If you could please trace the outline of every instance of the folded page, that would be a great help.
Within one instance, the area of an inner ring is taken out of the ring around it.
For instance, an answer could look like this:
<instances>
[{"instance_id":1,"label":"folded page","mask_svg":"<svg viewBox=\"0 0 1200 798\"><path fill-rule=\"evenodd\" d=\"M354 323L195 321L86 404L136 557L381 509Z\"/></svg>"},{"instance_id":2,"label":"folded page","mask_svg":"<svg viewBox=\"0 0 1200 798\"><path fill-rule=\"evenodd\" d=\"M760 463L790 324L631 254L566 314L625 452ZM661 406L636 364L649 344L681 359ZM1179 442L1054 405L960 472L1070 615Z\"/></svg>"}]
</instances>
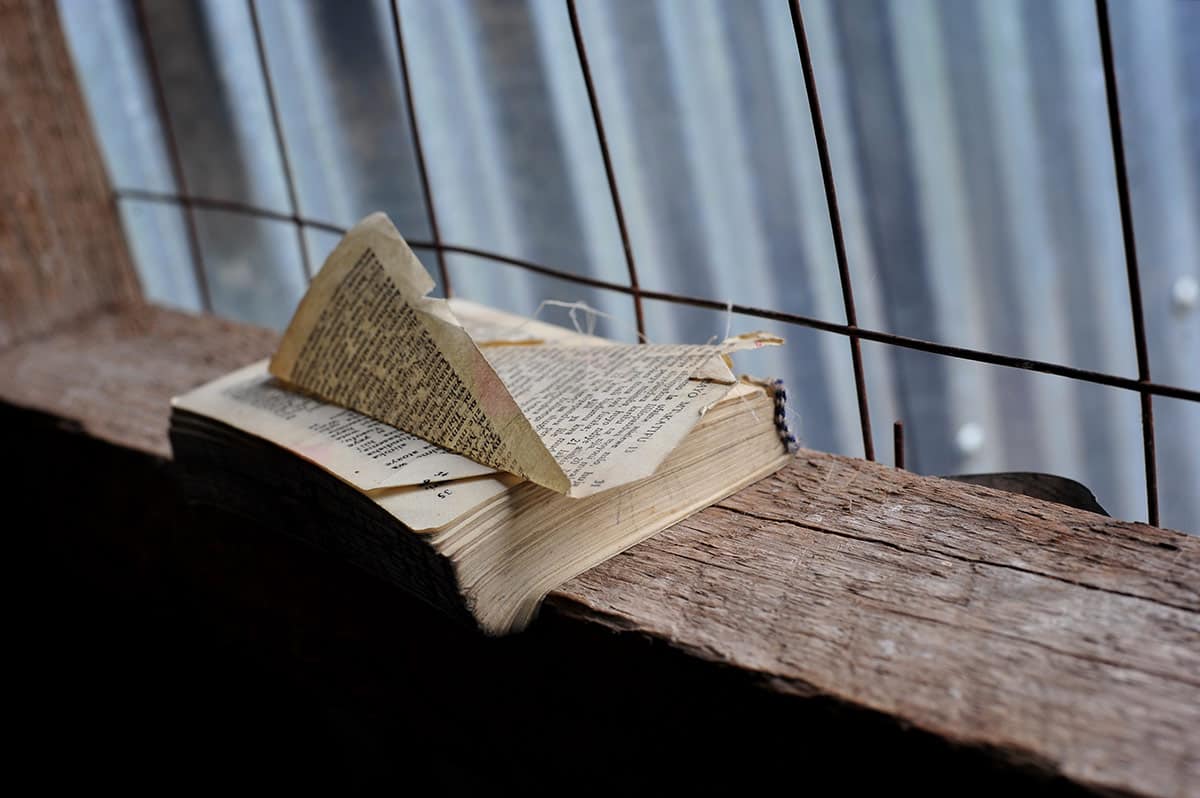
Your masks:
<instances>
[{"instance_id":1,"label":"folded page","mask_svg":"<svg viewBox=\"0 0 1200 798\"><path fill-rule=\"evenodd\" d=\"M735 382L726 355L741 349L781 343L780 339L756 333L710 346L602 346L530 345L527 336L511 336L510 345L479 347L445 301L428 296L435 283L384 214L373 214L350 231L329 257L301 303L269 368L272 375L306 392L404 430L485 465L514 474L561 493L579 498L649 476L699 419Z\"/></svg>"}]
</instances>

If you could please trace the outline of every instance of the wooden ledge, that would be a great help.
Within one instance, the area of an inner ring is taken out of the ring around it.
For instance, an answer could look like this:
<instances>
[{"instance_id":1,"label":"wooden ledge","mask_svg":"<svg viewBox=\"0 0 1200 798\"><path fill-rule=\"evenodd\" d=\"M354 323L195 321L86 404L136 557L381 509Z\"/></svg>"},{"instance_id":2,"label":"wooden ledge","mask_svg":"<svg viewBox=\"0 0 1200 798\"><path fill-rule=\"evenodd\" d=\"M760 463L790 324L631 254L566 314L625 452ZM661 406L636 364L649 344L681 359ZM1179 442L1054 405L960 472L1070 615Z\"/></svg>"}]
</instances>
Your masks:
<instances>
[{"instance_id":1,"label":"wooden ledge","mask_svg":"<svg viewBox=\"0 0 1200 798\"><path fill-rule=\"evenodd\" d=\"M571 616L668 641L692 655L746 670L774 690L802 695L825 695L882 712L957 743L983 746L1036 762L1087 786L1172 795L1200 788L1200 539L991 490L916 476L863 461L805 452L794 465L564 585L550 602Z\"/></svg>"},{"instance_id":2,"label":"wooden ledge","mask_svg":"<svg viewBox=\"0 0 1200 798\"><path fill-rule=\"evenodd\" d=\"M170 398L249 362L268 356L273 351L279 336L272 331L208 316L199 316L148 305L99 313L60 327L57 331L0 351L0 400L15 406L49 414L95 438L164 459L171 455L167 433Z\"/></svg>"},{"instance_id":3,"label":"wooden ledge","mask_svg":"<svg viewBox=\"0 0 1200 798\"><path fill-rule=\"evenodd\" d=\"M825 699L876 712L955 744L983 749L1097 790L1155 795L1199 794L1200 788L1200 538L1119 521L1072 508L975 486L918 476L854 459L804 451L795 464L562 586L546 603L551 613L571 623L654 639L695 659L731 666L776 693ZM169 397L270 353L278 337L268 330L152 307L102 313L0 352L0 401L52 415L59 423L126 450L169 458L166 433Z\"/></svg>"}]
</instances>

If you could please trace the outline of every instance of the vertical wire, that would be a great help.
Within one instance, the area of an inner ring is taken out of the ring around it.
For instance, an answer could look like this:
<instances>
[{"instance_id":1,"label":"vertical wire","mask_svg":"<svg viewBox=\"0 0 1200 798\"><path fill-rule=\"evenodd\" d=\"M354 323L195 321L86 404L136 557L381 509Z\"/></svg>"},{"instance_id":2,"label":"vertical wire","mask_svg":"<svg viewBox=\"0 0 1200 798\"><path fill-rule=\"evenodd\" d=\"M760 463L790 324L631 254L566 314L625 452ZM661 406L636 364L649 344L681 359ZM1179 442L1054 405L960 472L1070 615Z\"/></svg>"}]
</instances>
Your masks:
<instances>
[{"instance_id":1,"label":"vertical wire","mask_svg":"<svg viewBox=\"0 0 1200 798\"><path fill-rule=\"evenodd\" d=\"M443 291L446 297L452 296L452 289L430 184L413 95L408 63L397 0L391 0L390 7L410 125L410 128L425 205L435 249Z\"/></svg>"},{"instance_id":2,"label":"vertical wire","mask_svg":"<svg viewBox=\"0 0 1200 798\"><path fill-rule=\"evenodd\" d=\"M617 185L614 169L584 43L574 0L566 0L574 40L587 92L614 210L623 247L634 307L639 344L646 341L641 291L634 256Z\"/></svg>"},{"instance_id":3,"label":"vertical wire","mask_svg":"<svg viewBox=\"0 0 1200 798\"><path fill-rule=\"evenodd\" d=\"M875 460L868 397L859 337L854 332L858 325L847 254L828 145L808 41L798 0L790 0L790 10L808 101L832 231L847 324L851 329L849 343L856 390L865 459Z\"/></svg>"},{"instance_id":4,"label":"vertical wire","mask_svg":"<svg viewBox=\"0 0 1200 798\"><path fill-rule=\"evenodd\" d=\"M903 422L896 420L893 425L893 447L894 467L901 470L905 470L905 454L904 433Z\"/></svg>"},{"instance_id":5,"label":"vertical wire","mask_svg":"<svg viewBox=\"0 0 1200 798\"><path fill-rule=\"evenodd\" d=\"M1139 383L1149 383L1151 378L1133 220L1115 68L1107 0L1096 0L1095 5L1106 89L1107 105L1123 237L1123 242L1138 370ZM1144 390L1140 391L1148 515L1149 524L1159 525L1155 432L1153 418L1152 396Z\"/></svg>"},{"instance_id":6,"label":"vertical wire","mask_svg":"<svg viewBox=\"0 0 1200 798\"><path fill-rule=\"evenodd\" d=\"M288 155L273 82L270 71L263 37L255 0L247 0L256 46L257 53L265 86L275 137L286 185L302 260L302 270L306 283L312 276L312 265L306 238L296 186Z\"/></svg>"},{"instance_id":7,"label":"vertical wire","mask_svg":"<svg viewBox=\"0 0 1200 798\"><path fill-rule=\"evenodd\" d=\"M149 69L154 98L163 132L172 174L180 195L193 271L203 308L207 312L212 312L213 306L202 254L194 209L191 203L177 139L168 108L165 89L161 76L160 67L151 38L143 0L134 0L133 7L137 29L145 60Z\"/></svg>"}]
</instances>

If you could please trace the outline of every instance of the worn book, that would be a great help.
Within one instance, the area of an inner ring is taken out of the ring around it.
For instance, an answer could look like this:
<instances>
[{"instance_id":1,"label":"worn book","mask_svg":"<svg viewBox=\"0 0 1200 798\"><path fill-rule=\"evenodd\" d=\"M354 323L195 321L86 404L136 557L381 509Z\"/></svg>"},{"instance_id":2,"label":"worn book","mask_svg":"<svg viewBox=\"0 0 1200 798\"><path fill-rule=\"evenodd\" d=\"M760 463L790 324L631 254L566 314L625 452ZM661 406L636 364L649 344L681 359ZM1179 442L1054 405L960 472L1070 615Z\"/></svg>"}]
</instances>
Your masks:
<instances>
[{"instance_id":1,"label":"worn book","mask_svg":"<svg viewBox=\"0 0 1200 798\"><path fill-rule=\"evenodd\" d=\"M738 351L783 343L757 332L706 345L623 344L462 300L433 298L434 282L385 215L373 214L347 233L316 275L271 360L254 363L173 400L170 437L188 497L263 521L407 589L430 603L494 635L518 630L530 623L543 597L561 583L785 465L791 455L782 388L776 381L734 376L731 359Z\"/></svg>"}]
</instances>

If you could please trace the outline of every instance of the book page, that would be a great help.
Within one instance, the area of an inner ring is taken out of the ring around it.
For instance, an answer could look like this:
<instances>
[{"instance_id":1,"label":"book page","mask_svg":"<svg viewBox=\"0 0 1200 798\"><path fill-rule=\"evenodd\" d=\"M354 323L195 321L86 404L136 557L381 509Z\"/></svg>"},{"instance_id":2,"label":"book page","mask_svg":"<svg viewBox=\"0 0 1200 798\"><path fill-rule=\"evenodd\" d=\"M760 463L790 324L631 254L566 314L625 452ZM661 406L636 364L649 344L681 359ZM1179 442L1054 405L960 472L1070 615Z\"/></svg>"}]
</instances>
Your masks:
<instances>
[{"instance_id":1,"label":"book page","mask_svg":"<svg viewBox=\"0 0 1200 798\"><path fill-rule=\"evenodd\" d=\"M444 301L426 296L435 284L385 215L375 213L353 228L333 251L306 293L269 367L273 375L316 396L407 431L478 462L525 477L562 493L571 486L470 336L456 320Z\"/></svg>"},{"instance_id":2,"label":"book page","mask_svg":"<svg viewBox=\"0 0 1200 798\"><path fill-rule=\"evenodd\" d=\"M436 532L469 513L474 512L524 481L514 475L503 473L495 473L491 475L412 487L375 492L371 496L380 506L415 532Z\"/></svg>"},{"instance_id":3,"label":"book page","mask_svg":"<svg viewBox=\"0 0 1200 798\"><path fill-rule=\"evenodd\" d=\"M239 370L173 400L174 407L210 417L292 451L364 491L407 486L418 486L495 473L494 469L351 410L325 403L281 386L268 374L265 360Z\"/></svg>"},{"instance_id":4,"label":"book page","mask_svg":"<svg viewBox=\"0 0 1200 798\"><path fill-rule=\"evenodd\" d=\"M675 449L708 407L720 400L734 387L735 379L723 361L713 365L714 347L645 345L634 347L634 357L625 346L591 347L550 345L530 347L497 347L484 350L487 357L557 462L562 465L571 484L570 495L582 497L652 475L668 454ZM708 368L713 379L695 380L692 376Z\"/></svg>"},{"instance_id":5,"label":"book page","mask_svg":"<svg viewBox=\"0 0 1200 798\"><path fill-rule=\"evenodd\" d=\"M406 431L476 461L571 496L585 496L648 476L710 407L735 383L726 355L740 349L782 343L772 336L752 334L711 346L578 346L537 344L539 328L530 327L532 338L506 331L503 314L463 306L476 319L477 335L499 337L481 349L444 300L427 296L435 284L384 214L373 214L350 231L326 261L300 305L269 368L271 373L293 387Z\"/></svg>"}]
</instances>

